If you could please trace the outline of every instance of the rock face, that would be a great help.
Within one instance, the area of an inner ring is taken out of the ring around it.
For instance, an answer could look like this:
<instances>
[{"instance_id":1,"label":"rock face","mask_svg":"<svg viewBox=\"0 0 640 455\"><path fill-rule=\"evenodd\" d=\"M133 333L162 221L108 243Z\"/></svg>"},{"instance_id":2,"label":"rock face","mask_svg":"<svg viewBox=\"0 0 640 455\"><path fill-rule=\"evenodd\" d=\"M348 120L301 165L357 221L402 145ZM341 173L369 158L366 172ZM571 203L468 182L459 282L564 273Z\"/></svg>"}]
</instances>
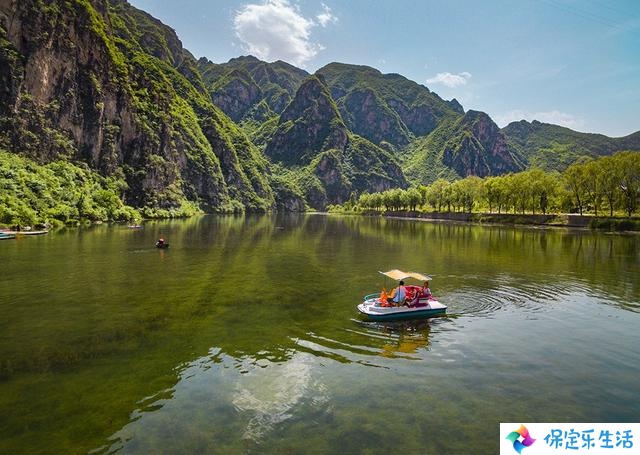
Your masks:
<instances>
[{"instance_id":1,"label":"rock face","mask_svg":"<svg viewBox=\"0 0 640 455\"><path fill-rule=\"evenodd\" d=\"M233 70L226 75L229 79L224 84L222 83L217 86L215 91L211 91L211 98L215 105L224 111L233 120L237 122L241 120L247 113L257 102L261 96L261 91L259 87L247 73L236 70Z\"/></svg>"},{"instance_id":2,"label":"rock face","mask_svg":"<svg viewBox=\"0 0 640 455\"><path fill-rule=\"evenodd\" d=\"M224 64L215 64L202 57L198 62L198 67L203 76L203 80L209 91L212 101L236 122L244 120L256 120L261 122L273 116L281 113L293 98L302 81L309 76L307 72L282 61L278 61L271 63L263 62L252 56L245 56L235 58Z\"/></svg>"},{"instance_id":3,"label":"rock face","mask_svg":"<svg viewBox=\"0 0 640 455\"><path fill-rule=\"evenodd\" d=\"M312 75L282 61L268 63L246 55L221 64L195 58L185 49L172 29L123 0L0 0L0 149L28 156L41 164L64 159L113 179L127 204L153 211L162 209L175 216L190 208L211 211L252 210L301 210L306 204L318 209L347 200L359 193L406 186L405 172L414 182L429 183L437 177L484 176L516 171L531 165L559 169L583 155L595 156L625 149L640 150L640 133L617 139L577 132L553 125L519 122L500 130L484 112L465 111L457 100L445 101L425 87L396 74L383 74L371 67L332 63Z\"/></svg>"},{"instance_id":4,"label":"rock face","mask_svg":"<svg viewBox=\"0 0 640 455\"><path fill-rule=\"evenodd\" d=\"M338 149L342 150L346 147L348 139L348 131L325 84L317 77L313 76L308 79L299 89L294 99L287 107L280 117L278 127L272 139L265 150L267 155L276 161L289 166L294 165L307 165L319 152L330 149Z\"/></svg>"},{"instance_id":5,"label":"rock face","mask_svg":"<svg viewBox=\"0 0 640 455\"><path fill-rule=\"evenodd\" d=\"M453 105L445 101L424 87L397 74L382 74L376 69L365 66L331 63L316 72L324 77L346 123L350 130L377 144L384 141L395 146L403 146L409 143L414 136L423 136L434 130L440 121L446 118L460 115L462 108L457 101Z\"/></svg>"},{"instance_id":6,"label":"rock face","mask_svg":"<svg viewBox=\"0 0 640 455\"><path fill-rule=\"evenodd\" d=\"M301 186L310 205L314 208L322 210L329 204L343 203L355 192L360 193L364 191L382 191L393 187L406 186L406 180L395 159L387 152L348 130L328 89L321 76L311 76L298 90L294 99L287 107L280 117L276 130L266 147L265 152L271 159L288 167L300 168L300 175L304 176Z\"/></svg>"},{"instance_id":7,"label":"rock face","mask_svg":"<svg viewBox=\"0 0 640 455\"><path fill-rule=\"evenodd\" d=\"M22 1L0 0L0 61L3 65L0 93L0 146L29 156L40 162L65 159L85 162L102 174L123 179L128 187L124 196L128 204L143 207L178 208L188 200L207 210L242 208L263 210L274 205L273 195L265 176L267 163L244 134L210 102L192 56L184 50L173 30L122 0L81 0L70 2L26 0Z\"/></svg>"},{"instance_id":8,"label":"rock face","mask_svg":"<svg viewBox=\"0 0 640 455\"><path fill-rule=\"evenodd\" d=\"M458 99L453 98L452 100L448 101L449 106L457 113L462 114L466 113L465 112L462 106L457 100Z\"/></svg>"},{"instance_id":9,"label":"rock face","mask_svg":"<svg viewBox=\"0 0 640 455\"><path fill-rule=\"evenodd\" d=\"M509 147L505 136L487 114L483 112L470 110L461 119L456 122L452 136L445 145L443 155L443 162L462 176L474 175L482 177L523 170L523 163Z\"/></svg>"}]
</instances>

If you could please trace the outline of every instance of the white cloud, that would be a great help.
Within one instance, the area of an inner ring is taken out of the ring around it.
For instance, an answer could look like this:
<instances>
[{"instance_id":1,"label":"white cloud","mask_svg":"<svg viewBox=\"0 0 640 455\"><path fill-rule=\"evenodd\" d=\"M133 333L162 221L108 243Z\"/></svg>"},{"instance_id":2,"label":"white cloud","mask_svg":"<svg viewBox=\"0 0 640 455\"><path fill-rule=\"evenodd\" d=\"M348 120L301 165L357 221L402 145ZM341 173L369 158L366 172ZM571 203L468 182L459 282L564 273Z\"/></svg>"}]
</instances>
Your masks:
<instances>
[{"instance_id":1,"label":"white cloud","mask_svg":"<svg viewBox=\"0 0 640 455\"><path fill-rule=\"evenodd\" d=\"M472 76L469 72L462 72L457 74L453 74L448 72L439 73L434 77L427 79L426 82L428 84L442 84L448 87L452 88L467 84L467 83Z\"/></svg>"},{"instance_id":2,"label":"white cloud","mask_svg":"<svg viewBox=\"0 0 640 455\"><path fill-rule=\"evenodd\" d=\"M310 35L313 27L319 24L323 27L332 22L336 22L337 18L331 14L331 9L322 3L324 12L317 16L318 23L311 18L304 17L297 6L292 4L287 0L264 0L263 3L246 4L236 12L232 22L236 36L240 41L244 50L261 59L269 61L281 59L295 65L302 66L324 48L320 43L313 42Z\"/></svg>"},{"instance_id":3,"label":"white cloud","mask_svg":"<svg viewBox=\"0 0 640 455\"><path fill-rule=\"evenodd\" d=\"M317 21L322 27L326 27L329 23L336 23L339 19L334 15L333 15L330 8L326 4L322 3L323 11L322 13L316 16Z\"/></svg>"},{"instance_id":4,"label":"white cloud","mask_svg":"<svg viewBox=\"0 0 640 455\"><path fill-rule=\"evenodd\" d=\"M543 112L535 112L535 113L522 110L513 110L500 115L496 115L495 119L497 124L501 127L503 127L514 121L525 120L530 121L537 120L544 123L549 123L564 126L573 129L579 129L583 127L585 123L584 120L571 114L554 110Z\"/></svg>"}]
</instances>

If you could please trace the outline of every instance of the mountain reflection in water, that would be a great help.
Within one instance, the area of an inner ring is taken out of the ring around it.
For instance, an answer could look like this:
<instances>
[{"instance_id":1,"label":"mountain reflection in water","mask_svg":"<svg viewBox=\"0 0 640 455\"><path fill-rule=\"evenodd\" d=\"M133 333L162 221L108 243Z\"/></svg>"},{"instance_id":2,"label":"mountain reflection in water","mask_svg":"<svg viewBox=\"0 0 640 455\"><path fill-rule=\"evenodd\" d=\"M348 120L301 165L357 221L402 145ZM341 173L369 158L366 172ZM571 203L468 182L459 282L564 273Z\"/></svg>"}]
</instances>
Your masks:
<instances>
[{"instance_id":1,"label":"mountain reflection in water","mask_svg":"<svg viewBox=\"0 0 640 455\"><path fill-rule=\"evenodd\" d=\"M359 452L370 446L380 451L429 452L464 452L470 443L481 453L496 453L497 442L487 439L500 421L632 421L640 404L638 384L640 353L630 348L640 343L640 237L576 231L454 225L371 218L312 215L280 216L216 216L146 223L144 229L132 230L116 225L67 230L19 242L3 242L0 254L8 266L0 278L1 341L0 350L0 452L110 452L139 453L184 452L228 453L247 452ZM376 272L395 267L435 274L431 289L448 307L448 315L431 320L374 324L360 319L355 307L366 294L396 285ZM159 251L152 245L161 236L171 242L171 250Z\"/></svg>"}]
</instances>

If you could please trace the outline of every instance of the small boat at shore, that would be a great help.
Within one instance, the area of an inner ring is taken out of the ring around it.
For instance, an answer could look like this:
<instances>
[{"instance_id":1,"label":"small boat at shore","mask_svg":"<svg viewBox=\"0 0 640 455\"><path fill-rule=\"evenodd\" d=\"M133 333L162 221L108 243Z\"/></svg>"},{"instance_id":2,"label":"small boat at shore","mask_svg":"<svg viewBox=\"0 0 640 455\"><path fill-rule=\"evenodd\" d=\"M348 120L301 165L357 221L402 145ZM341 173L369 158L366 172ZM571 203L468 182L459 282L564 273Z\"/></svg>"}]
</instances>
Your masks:
<instances>
[{"instance_id":1,"label":"small boat at shore","mask_svg":"<svg viewBox=\"0 0 640 455\"><path fill-rule=\"evenodd\" d=\"M428 289L420 286L404 286L405 292L405 297L401 303L395 303L388 298L385 291L364 296L362 304L357 305L357 309L368 319L374 321L391 321L405 319L421 319L435 317L446 313L447 306L439 302L437 298L432 295ZM395 280L401 281L411 278L427 283L432 279L429 276L414 272L405 272L396 269L389 271L380 273Z\"/></svg>"},{"instance_id":2,"label":"small boat at shore","mask_svg":"<svg viewBox=\"0 0 640 455\"><path fill-rule=\"evenodd\" d=\"M16 237L16 235L5 232L0 232L0 240L4 240L15 239Z\"/></svg>"},{"instance_id":3,"label":"small boat at shore","mask_svg":"<svg viewBox=\"0 0 640 455\"><path fill-rule=\"evenodd\" d=\"M48 233L50 231L46 230L40 230L36 231L30 230L19 230L21 231L13 230L9 230L7 231L3 231L0 233L5 234L17 236L36 235L43 235Z\"/></svg>"}]
</instances>

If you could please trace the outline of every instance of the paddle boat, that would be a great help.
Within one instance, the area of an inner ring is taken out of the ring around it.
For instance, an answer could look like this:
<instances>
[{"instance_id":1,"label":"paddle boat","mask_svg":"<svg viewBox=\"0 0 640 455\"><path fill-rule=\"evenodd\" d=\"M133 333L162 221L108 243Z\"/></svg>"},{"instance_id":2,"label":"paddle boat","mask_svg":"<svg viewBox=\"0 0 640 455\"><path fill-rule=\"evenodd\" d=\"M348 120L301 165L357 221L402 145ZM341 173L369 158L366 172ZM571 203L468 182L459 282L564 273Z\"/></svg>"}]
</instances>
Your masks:
<instances>
[{"instance_id":1,"label":"paddle boat","mask_svg":"<svg viewBox=\"0 0 640 455\"><path fill-rule=\"evenodd\" d=\"M404 319L423 319L445 314L447 307L441 303L432 295L427 287L410 285L405 287L406 295L402 302L396 303L384 292L366 295L361 304L357 305L357 309L371 321L390 321ZM379 272L382 274L397 281L402 281L412 278L426 283L430 281L432 277L414 272L405 272L395 269L387 272Z\"/></svg>"}]
</instances>

